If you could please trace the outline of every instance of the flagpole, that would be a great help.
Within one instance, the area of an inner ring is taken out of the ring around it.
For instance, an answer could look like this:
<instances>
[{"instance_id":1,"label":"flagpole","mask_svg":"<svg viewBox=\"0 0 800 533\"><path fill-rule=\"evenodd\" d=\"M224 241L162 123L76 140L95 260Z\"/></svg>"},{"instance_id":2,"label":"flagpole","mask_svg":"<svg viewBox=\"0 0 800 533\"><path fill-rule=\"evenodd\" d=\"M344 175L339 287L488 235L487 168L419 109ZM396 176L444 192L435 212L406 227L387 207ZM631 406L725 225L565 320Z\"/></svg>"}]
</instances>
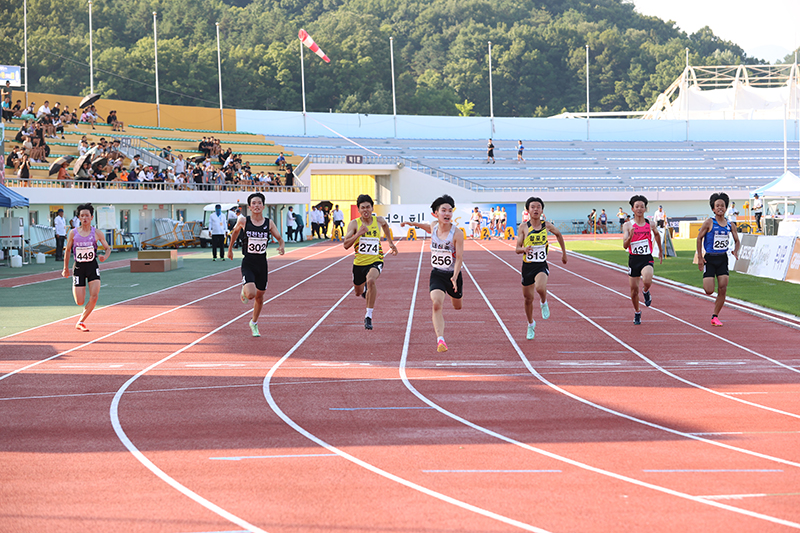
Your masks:
<instances>
[{"instance_id":1,"label":"flagpole","mask_svg":"<svg viewBox=\"0 0 800 533\"><path fill-rule=\"evenodd\" d=\"M304 67L304 55L303 48L304 46L301 40L300 44L301 58L301 75L302 97L303 117L304 131L304 135L306 135L306 107L305 90Z\"/></svg>"},{"instance_id":2,"label":"flagpole","mask_svg":"<svg viewBox=\"0 0 800 533\"><path fill-rule=\"evenodd\" d=\"M26 107L28 104L28 62L27 39L27 0L25 0L24 3L24 57L25 73L24 77L25 91L25 101Z\"/></svg>"},{"instance_id":3,"label":"flagpole","mask_svg":"<svg viewBox=\"0 0 800 533\"><path fill-rule=\"evenodd\" d=\"M157 46L157 24L156 11L153 12L154 44L155 75L156 93L157 119L157 126L161 128L160 115L160 110L159 87L158 69Z\"/></svg>"},{"instance_id":4,"label":"flagpole","mask_svg":"<svg viewBox=\"0 0 800 533\"><path fill-rule=\"evenodd\" d=\"M397 117L396 104L395 81L394 59L393 54L393 37L390 37L390 50L391 62L392 84L393 115L394 123L394 137L397 138Z\"/></svg>"},{"instance_id":5,"label":"flagpole","mask_svg":"<svg viewBox=\"0 0 800 533\"><path fill-rule=\"evenodd\" d=\"M222 91L221 63L220 43L219 30L219 23L217 22L215 23L216 29L217 49L218 61L218 68L219 90L220 119L221 126L221 130L225 131L224 130L223 98Z\"/></svg>"},{"instance_id":6,"label":"flagpole","mask_svg":"<svg viewBox=\"0 0 800 533\"><path fill-rule=\"evenodd\" d=\"M589 114L590 110L589 87L589 46L587 43L586 48L586 115L587 137L587 141L590 140L590 119Z\"/></svg>"},{"instance_id":7,"label":"flagpole","mask_svg":"<svg viewBox=\"0 0 800 533\"><path fill-rule=\"evenodd\" d=\"M93 78L94 80L93 71L93 37L92 14L92 1L90 0L88 1L89 11L89 30L90 60L90 94L94 94Z\"/></svg>"},{"instance_id":8,"label":"flagpole","mask_svg":"<svg viewBox=\"0 0 800 533\"><path fill-rule=\"evenodd\" d=\"M493 102L493 97L492 74L492 66L491 41L488 42L489 66L489 81L490 103L490 114L491 132L493 136L495 130L494 125Z\"/></svg>"}]
</instances>

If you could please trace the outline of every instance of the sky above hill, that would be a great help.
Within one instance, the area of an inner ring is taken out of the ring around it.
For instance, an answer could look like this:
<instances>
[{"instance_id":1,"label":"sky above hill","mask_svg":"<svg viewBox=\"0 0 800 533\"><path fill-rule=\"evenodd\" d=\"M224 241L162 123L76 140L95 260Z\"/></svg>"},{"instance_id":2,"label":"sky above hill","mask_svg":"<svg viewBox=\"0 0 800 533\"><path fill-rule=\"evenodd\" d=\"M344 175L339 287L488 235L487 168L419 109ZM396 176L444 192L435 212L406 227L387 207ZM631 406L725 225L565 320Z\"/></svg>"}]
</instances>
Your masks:
<instances>
[{"instance_id":1,"label":"sky above hill","mask_svg":"<svg viewBox=\"0 0 800 533\"><path fill-rule=\"evenodd\" d=\"M680 29L690 34L705 26L711 27L715 35L723 39L734 42L743 48L747 54L774 63L800 46L800 0L632 0L640 14L656 16L664 20L674 20Z\"/></svg>"}]
</instances>

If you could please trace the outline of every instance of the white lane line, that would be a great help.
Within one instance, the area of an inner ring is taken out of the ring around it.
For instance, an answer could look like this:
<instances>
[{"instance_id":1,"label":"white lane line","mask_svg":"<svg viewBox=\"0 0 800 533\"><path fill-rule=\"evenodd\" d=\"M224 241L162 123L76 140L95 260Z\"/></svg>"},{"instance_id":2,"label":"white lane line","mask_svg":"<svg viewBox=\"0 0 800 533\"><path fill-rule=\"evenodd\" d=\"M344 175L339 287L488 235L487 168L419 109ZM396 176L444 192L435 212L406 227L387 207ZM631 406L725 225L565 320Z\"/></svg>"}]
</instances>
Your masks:
<instances>
[{"instance_id":1,"label":"white lane line","mask_svg":"<svg viewBox=\"0 0 800 533\"><path fill-rule=\"evenodd\" d=\"M576 308L568 303L564 300L548 290L548 294L571 310L621 346L657 370L674 379L681 382L714 395L733 401L793 418L800 419L800 414L793 413L752 402L714 390L691 381L675 374L663 367L620 339ZM518 269L490 250L479 244L487 252L509 267L516 272L521 273ZM579 275L573 274L579 277L599 286L603 286ZM782 366L786 366L781 363L774 361ZM620 294L617 291L611 291ZM652 307L649 309L656 309ZM570 272L565 269L561 269Z\"/></svg>"},{"instance_id":2,"label":"white lane line","mask_svg":"<svg viewBox=\"0 0 800 533\"><path fill-rule=\"evenodd\" d=\"M271 380L283 362L287 360L353 290L352 287L334 306L330 308L308 332L270 369L263 382L263 393L272 410L290 427L313 442L326 449L361 467L390 480L445 502L467 510L525 530L540 533L550 533L544 530L506 517L456 499L422 486L379 468L348 453L328 443L304 429L280 409L271 393ZM423 240L420 252L420 261L418 265L409 318L409 328L416 298L416 294L419 281L420 266L425 243Z\"/></svg>"},{"instance_id":3,"label":"white lane line","mask_svg":"<svg viewBox=\"0 0 800 533\"><path fill-rule=\"evenodd\" d=\"M687 500L779 524L800 529L800 524L782 519L712 501L626 476L586 464L521 442L469 421L449 411L430 400L415 389L408 379L405 370L410 334L410 321L407 329L400 369L404 384L416 396L445 415L470 427L498 439L556 460L575 466L579 468ZM531 367L529 362L490 302L465 264L464 269L468 274L512 345L531 372L541 381L554 389L582 402L613 414L615 412L586 400L559 388L542 377ZM784 460L777 461L800 467L800 464L793 464ZM642 421L647 425L655 427L661 427L651 423ZM760 456L762 455L744 450L747 454ZM632 417L618 413L626 418L637 420ZM680 434L680 432L664 428L673 433ZM686 435L690 438L702 440L697 437Z\"/></svg>"},{"instance_id":4,"label":"white lane line","mask_svg":"<svg viewBox=\"0 0 800 533\"><path fill-rule=\"evenodd\" d=\"M134 323L82 344L44 359L22 367L0 376L0 381L36 366L83 348L127 330L193 304L218 295L231 289L242 286L239 282L237 284L171 309ZM297 263L324 252L324 249L316 254L309 256L276 268L273 272L281 270ZM155 294L167 290L193 282L189 281L169 288L154 292L144 296ZM141 296L124 301L127 302L143 297ZM349 256L345 255L334 264L338 263L342 259ZM107 308L118 304L110 304ZM9 337L0 338L2 340Z\"/></svg>"},{"instance_id":5,"label":"white lane line","mask_svg":"<svg viewBox=\"0 0 800 533\"><path fill-rule=\"evenodd\" d=\"M156 367L189 349L242 318L252 313L249 309L187 345L177 351L150 365L127 380L114 395L110 408L110 415L112 426L119 439L129 452L147 468L163 481L186 496L218 515L254 533L266 533L265 531L249 523L199 495L170 476L151 461L136 447L127 435L121 425L119 418L119 404L124 393L137 379ZM349 257L349 255L345 255L336 261L264 302L265 305L294 289Z\"/></svg>"},{"instance_id":6,"label":"white lane line","mask_svg":"<svg viewBox=\"0 0 800 533\"><path fill-rule=\"evenodd\" d=\"M248 459L270 459L293 458L322 457L338 457L338 454L302 454L280 455L252 456L243 456L221 457L209 457L210 460L215 460L238 461Z\"/></svg>"},{"instance_id":7,"label":"white lane line","mask_svg":"<svg viewBox=\"0 0 800 533\"><path fill-rule=\"evenodd\" d=\"M214 273L155 291L103 306L98 306L93 313L119 305L131 302L144 297L150 296L189 284L201 281L235 270L240 267L231 267L231 268ZM80 313L24 330L1 337L0 341L38 329L80 316ZM325 248L325 249L273 270L276 271L296 263L310 258L325 252L331 248ZM310 247L310 246L302 248L298 248L288 251L284 255Z\"/></svg>"}]
</instances>

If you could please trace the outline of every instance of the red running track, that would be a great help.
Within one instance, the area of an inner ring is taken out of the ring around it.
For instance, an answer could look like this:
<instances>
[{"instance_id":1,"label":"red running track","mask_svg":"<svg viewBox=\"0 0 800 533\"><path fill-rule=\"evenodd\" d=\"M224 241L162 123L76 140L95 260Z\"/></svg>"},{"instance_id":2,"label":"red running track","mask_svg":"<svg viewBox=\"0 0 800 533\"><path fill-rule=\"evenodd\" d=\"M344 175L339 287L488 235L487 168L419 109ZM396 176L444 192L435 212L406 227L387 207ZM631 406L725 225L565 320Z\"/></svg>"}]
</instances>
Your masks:
<instances>
[{"instance_id":1,"label":"red running track","mask_svg":"<svg viewBox=\"0 0 800 533\"><path fill-rule=\"evenodd\" d=\"M429 256L424 242L401 242L398 257L388 257L380 279L373 331L363 330L363 300L350 293L351 260L338 245L313 246L272 260L268 298L260 323L262 338L249 337L247 308L239 302L237 270L95 312L91 334L79 334L68 324L54 324L0 342L0 465L3 526L10 531L163 531L167 532L450 531L782 531L800 528L800 413L799 331L745 312L725 308L723 329L707 326L711 303L657 283L641 326L633 326L626 275L571 255L565 268L551 262L549 321L538 320L536 340L526 341L518 258L506 242L467 242L464 310L445 309L447 353L436 353L427 287Z\"/></svg>"}]
</instances>

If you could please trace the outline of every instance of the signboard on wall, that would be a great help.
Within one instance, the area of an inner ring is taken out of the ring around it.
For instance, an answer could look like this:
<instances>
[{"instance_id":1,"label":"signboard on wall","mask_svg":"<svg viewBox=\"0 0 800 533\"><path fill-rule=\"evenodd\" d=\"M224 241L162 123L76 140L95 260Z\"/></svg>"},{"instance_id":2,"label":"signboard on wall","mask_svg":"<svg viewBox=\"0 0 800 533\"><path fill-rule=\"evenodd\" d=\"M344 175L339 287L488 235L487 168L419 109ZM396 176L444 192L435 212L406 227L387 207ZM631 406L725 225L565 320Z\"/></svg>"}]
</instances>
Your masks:
<instances>
[{"instance_id":1,"label":"signboard on wall","mask_svg":"<svg viewBox=\"0 0 800 533\"><path fill-rule=\"evenodd\" d=\"M794 283L800 283L800 238L796 238L793 250L791 254L785 280Z\"/></svg>"},{"instance_id":2,"label":"signboard on wall","mask_svg":"<svg viewBox=\"0 0 800 533\"><path fill-rule=\"evenodd\" d=\"M740 236L741 245L738 258L735 264L734 271L747 274L751 259L754 254L759 235L745 234Z\"/></svg>"},{"instance_id":3,"label":"signboard on wall","mask_svg":"<svg viewBox=\"0 0 800 533\"><path fill-rule=\"evenodd\" d=\"M754 252L751 257L747 273L752 275L780 280L785 279L791 256L794 249L795 237L787 237L771 236L769 237L760 237L757 241Z\"/></svg>"},{"instance_id":4,"label":"signboard on wall","mask_svg":"<svg viewBox=\"0 0 800 533\"><path fill-rule=\"evenodd\" d=\"M21 67L19 66L0 65L0 85L5 86L6 81L10 81L10 85L13 87L22 87Z\"/></svg>"},{"instance_id":5,"label":"signboard on wall","mask_svg":"<svg viewBox=\"0 0 800 533\"><path fill-rule=\"evenodd\" d=\"M400 223L405 222L430 223L435 221L431 213L431 204L392 204L390 205L375 205L373 212L377 215L385 218L390 225L394 236L403 237L407 234L408 227L401 228ZM492 209L500 209L505 208L507 220L507 226L513 227L516 234L516 204L463 204L457 205L453 215L452 222L465 231L467 236L471 235L470 222L470 217L475 207L478 207L483 217L482 227L487 226ZM355 205L351 214L355 218L359 216ZM427 236L425 232L418 230L417 236Z\"/></svg>"}]
</instances>

